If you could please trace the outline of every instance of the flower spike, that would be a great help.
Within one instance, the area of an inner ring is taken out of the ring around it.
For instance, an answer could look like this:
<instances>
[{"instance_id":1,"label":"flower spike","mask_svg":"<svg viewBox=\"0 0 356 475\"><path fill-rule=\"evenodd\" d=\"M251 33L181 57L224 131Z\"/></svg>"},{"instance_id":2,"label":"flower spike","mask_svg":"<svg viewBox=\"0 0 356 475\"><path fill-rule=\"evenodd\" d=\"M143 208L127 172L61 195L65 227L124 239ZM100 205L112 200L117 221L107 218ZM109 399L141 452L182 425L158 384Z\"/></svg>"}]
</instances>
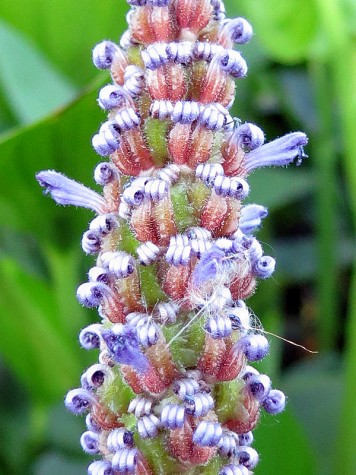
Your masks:
<instances>
[{"instance_id":1,"label":"flower spike","mask_svg":"<svg viewBox=\"0 0 356 475\"><path fill-rule=\"evenodd\" d=\"M98 216L92 219L82 237L82 250L93 258L87 281L77 288L77 299L84 307L97 308L99 320L80 331L79 342L82 348L98 354L98 360L82 373L79 388L70 390L65 399L67 409L77 415L86 414L86 427L80 439L83 452L101 457L88 466L88 475L115 475L122 472L143 475L189 472L210 473L213 465L217 475L248 475L257 465L260 456L253 447L253 432L262 410L274 416L283 410L287 401L283 392L273 388L270 378L250 365L268 356L270 346L263 330L254 328L254 315L245 302L256 289L257 281L272 276L276 265L275 258L265 255L262 245L254 235L269 212L263 205L243 203L251 190L247 178L253 170L266 166L283 166L295 161L298 165L305 157L303 147L309 142L304 132L294 132L265 144L265 133L256 125L230 115L230 110L235 98L235 81L247 77L248 64L235 46L247 43L253 36L252 27L245 18L227 19L223 0L127 0L131 8L127 16L128 27L118 44L105 40L94 47L92 56L95 67L109 73L113 82L100 89L97 103L108 116L92 139L93 151L107 159L95 167L94 180L102 189L101 195L53 170L43 171L35 175L38 181L58 204L79 206L93 210Z\"/></svg>"}]
</instances>

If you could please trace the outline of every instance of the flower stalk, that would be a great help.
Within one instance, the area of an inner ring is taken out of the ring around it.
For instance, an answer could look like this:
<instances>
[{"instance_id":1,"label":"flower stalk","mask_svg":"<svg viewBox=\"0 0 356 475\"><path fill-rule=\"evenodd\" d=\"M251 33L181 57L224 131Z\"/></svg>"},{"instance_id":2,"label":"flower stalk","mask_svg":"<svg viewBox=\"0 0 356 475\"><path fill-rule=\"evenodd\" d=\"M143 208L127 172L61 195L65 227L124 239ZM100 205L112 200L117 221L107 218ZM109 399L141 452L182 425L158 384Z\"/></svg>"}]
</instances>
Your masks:
<instances>
[{"instance_id":1,"label":"flower stalk","mask_svg":"<svg viewBox=\"0 0 356 475\"><path fill-rule=\"evenodd\" d=\"M97 257L87 279L77 290L77 299L88 308L97 307L100 321L80 331L79 342L84 349L99 349L98 362L83 372L80 388L70 390L64 403L73 414L87 413L85 430L80 441L84 451L99 458L88 466L88 475L187 473L215 473L221 475L245 475L252 472L258 461L252 434L262 410L274 415L285 409L285 395L272 387L271 379L250 366L268 355L269 343L264 334L253 327L253 319L245 301L255 290L258 280L270 277L275 269L275 258L264 255L262 247L253 234L268 213L264 206L242 203L249 193L248 176L256 168L302 162L307 138L303 132L294 132L264 145L264 133L256 125L235 120L228 112L234 100L236 80L247 76L247 63L232 45L245 43L252 38L252 28L244 18L227 19L222 0L130 0L129 27L118 44L105 40L93 49L93 61L96 68L109 70L113 82L100 90L98 104L109 116L91 140L95 151L109 160L96 165L93 179L104 189L101 195L53 171L41 171L36 178L56 202L90 208L97 214L82 238L83 252Z\"/></svg>"}]
</instances>

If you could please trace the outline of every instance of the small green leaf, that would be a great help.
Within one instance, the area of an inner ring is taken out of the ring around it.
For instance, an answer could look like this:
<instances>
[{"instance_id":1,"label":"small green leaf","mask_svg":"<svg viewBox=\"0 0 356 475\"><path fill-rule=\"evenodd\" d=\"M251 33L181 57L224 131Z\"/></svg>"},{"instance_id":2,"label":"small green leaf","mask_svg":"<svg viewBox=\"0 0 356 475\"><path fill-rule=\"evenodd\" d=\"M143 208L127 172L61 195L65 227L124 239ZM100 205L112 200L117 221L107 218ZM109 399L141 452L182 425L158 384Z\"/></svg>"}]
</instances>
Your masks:
<instances>
[{"instance_id":1,"label":"small green leaf","mask_svg":"<svg viewBox=\"0 0 356 475\"><path fill-rule=\"evenodd\" d=\"M30 123L43 117L72 99L77 91L64 76L56 70L37 48L28 42L19 32L0 21L0 42L2 46L0 50L0 66L1 70L0 83L3 95L12 111L20 123Z\"/></svg>"}]
</instances>

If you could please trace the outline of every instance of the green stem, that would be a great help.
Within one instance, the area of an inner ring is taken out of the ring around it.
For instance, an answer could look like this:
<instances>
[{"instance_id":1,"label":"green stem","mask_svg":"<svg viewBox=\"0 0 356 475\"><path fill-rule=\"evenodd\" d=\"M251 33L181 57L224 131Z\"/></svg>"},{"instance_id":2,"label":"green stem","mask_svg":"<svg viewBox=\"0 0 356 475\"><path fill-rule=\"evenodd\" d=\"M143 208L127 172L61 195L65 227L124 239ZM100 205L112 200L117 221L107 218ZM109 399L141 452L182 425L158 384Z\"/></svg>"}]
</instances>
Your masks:
<instances>
[{"instance_id":1,"label":"green stem","mask_svg":"<svg viewBox=\"0 0 356 475\"><path fill-rule=\"evenodd\" d=\"M333 65L333 76L338 96L345 150L344 159L344 167L348 184L348 189L352 214L354 221L354 225L356 229L356 169L355 162L356 140L356 122L355 118L356 104L355 86L356 82L356 46L350 37L349 42L345 42ZM356 453L351 441L356 440L356 407L355 403L356 385L355 373L356 367L356 259L355 262L349 296L349 309L347 333L347 342L345 358L345 389L339 441L338 463L342 461L343 473L350 474L355 473L356 461ZM347 442L341 444L342 439Z\"/></svg>"},{"instance_id":2,"label":"green stem","mask_svg":"<svg viewBox=\"0 0 356 475\"><path fill-rule=\"evenodd\" d=\"M316 178L317 182L316 199L317 206L316 215L317 258L318 318L319 333L318 338L318 347L322 350L331 351L335 344L335 336L337 332L337 298L338 276L337 253L335 244L337 240L336 219L336 202L337 196L336 169L336 152L332 103L327 98L331 97L331 87L328 68L322 63L315 61L310 64L309 72L314 85L319 128L316 135L311 141L313 145L311 155L317 169Z\"/></svg>"},{"instance_id":3,"label":"green stem","mask_svg":"<svg viewBox=\"0 0 356 475\"><path fill-rule=\"evenodd\" d=\"M341 3L336 0L317 0L321 16L324 23L325 30L329 35L329 41L332 46L329 59L333 82L339 107L341 127L344 149L344 168L346 175L352 215L356 228L356 169L355 162L356 140L356 122L355 118L356 104L355 86L356 82L356 47L355 40L347 30L347 21L346 14L342 9ZM356 440L356 407L355 403L356 385L355 371L356 365L356 266L355 266L350 288L349 310L345 359L345 375L344 396L337 450L335 458L335 467L339 473L342 466L342 473L346 475L355 473L356 461L356 453L352 441Z\"/></svg>"}]
</instances>

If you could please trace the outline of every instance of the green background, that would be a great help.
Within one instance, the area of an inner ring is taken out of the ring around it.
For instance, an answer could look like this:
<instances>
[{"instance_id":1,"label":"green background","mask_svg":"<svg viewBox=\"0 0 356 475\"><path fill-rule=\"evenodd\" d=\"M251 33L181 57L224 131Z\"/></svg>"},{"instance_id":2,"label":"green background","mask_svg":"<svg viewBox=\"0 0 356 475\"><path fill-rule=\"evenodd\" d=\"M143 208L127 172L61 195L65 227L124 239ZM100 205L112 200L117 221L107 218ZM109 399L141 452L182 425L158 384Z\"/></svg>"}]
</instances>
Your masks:
<instances>
[{"instance_id":1,"label":"green background","mask_svg":"<svg viewBox=\"0 0 356 475\"><path fill-rule=\"evenodd\" d=\"M258 236L267 253L277 257L277 270L271 280L262 283L249 303L266 330L320 352L316 356L271 335L272 353L260 366L288 396L287 411L278 417L264 415L255 433L256 447L262 456L256 475L356 474L356 283L354 270L356 201L356 6L355 0L227 0L228 17L245 16L253 24L255 35L250 44L240 48L250 67L247 79L238 82L233 115L261 126L269 140L293 130L304 130L311 139L303 166L257 171L251 178L251 201L269 206L270 214ZM91 148L90 140L106 117L96 104L98 88L109 80L107 74L96 70L91 63L91 48L102 39L118 40L125 27L125 14L129 8L124 0L2 0L0 7L0 307L0 475L84 474L91 457L83 454L78 441L85 422L65 412L62 399L68 389L79 385L80 374L97 357L80 348L76 338L80 328L97 319L96 312L82 309L75 299L75 287L83 281L94 259L83 256L80 245L81 235L92 217L89 211L59 207L43 196L33 174L41 169L55 169L93 188L92 169L100 160Z\"/></svg>"}]
</instances>

